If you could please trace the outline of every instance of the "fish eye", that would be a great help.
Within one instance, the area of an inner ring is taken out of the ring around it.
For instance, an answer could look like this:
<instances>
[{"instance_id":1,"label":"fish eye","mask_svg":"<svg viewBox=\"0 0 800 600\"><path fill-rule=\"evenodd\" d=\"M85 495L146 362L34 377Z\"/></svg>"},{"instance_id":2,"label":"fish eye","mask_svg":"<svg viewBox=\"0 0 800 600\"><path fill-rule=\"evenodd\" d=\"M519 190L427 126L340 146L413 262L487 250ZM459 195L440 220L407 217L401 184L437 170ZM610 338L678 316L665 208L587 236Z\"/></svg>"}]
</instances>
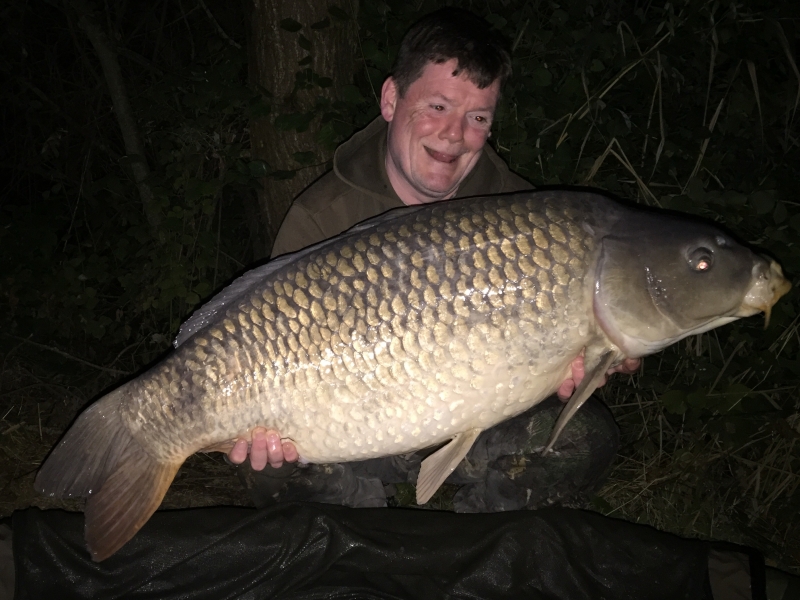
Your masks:
<instances>
[{"instance_id":1,"label":"fish eye","mask_svg":"<svg viewBox=\"0 0 800 600\"><path fill-rule=\"evenodd\" d=\"M716 236L715 240L716 244L720 247L727 247L728 245L728 241L725 237L721 236Z\"/></svg>"},{"instance_id":2,"label":"fish eye","mask_svg":"<svg viewBox=\"0 0 800 600\"><path fill-rule=\"evenodd\" d=\"M688 254L687 259L690 266L695 272L705 272L711 269L713 265L713 255L712 251L704 247L700 247L693 250Z\"/></svg>"}]
</instances>

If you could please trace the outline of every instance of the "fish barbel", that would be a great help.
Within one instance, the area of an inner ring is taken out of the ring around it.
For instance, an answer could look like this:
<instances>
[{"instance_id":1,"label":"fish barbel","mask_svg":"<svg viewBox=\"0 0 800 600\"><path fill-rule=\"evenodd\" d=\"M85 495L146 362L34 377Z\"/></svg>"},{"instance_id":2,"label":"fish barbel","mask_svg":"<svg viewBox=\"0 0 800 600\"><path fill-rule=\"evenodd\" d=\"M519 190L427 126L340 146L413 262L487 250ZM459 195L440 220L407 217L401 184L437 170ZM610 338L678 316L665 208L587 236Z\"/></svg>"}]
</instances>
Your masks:
<instances>
[{"instance_id":1,"label":"fish barbel","mask_svg":"<svg viewBox=\"0 0 800 600\"><path fill-rule=\"evenodd\" d=\"M583 351L587 375L562 413L549 444L599 383L608 367L625 358L649 355L682 338L770 308L790 287L777 264L741 245L712 225L687 217L627 206L592 192L544 191L451 201L395 210L370 220L333 239L275 260L240 277L186 322L176 341L177 350L139 377L114 390L83 412L42 466L34 484L44 495L87 497L85 538L94 560L104 560L129 540L156 510L182 462L195 451L226 450L258 425L275 429L294 444L303 460L320 463L358 460L408 452L448 442L423 462L418 482L417 501L424 503L459 463L481 431L522 412L554 393L570 374L571 361Z\"/></svg>"}]
</instances>

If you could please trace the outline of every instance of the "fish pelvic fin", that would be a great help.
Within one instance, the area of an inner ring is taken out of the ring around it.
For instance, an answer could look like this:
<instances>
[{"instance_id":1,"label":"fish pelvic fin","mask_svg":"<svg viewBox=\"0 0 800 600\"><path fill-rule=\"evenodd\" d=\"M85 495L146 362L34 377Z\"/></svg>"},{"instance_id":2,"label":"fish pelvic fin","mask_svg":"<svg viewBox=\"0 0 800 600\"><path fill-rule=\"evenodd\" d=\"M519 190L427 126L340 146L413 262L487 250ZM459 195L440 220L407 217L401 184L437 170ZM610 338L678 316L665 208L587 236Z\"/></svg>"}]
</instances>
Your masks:
<instances>
[{"instance_id":1,"label":"fish pelvic fin","mask_svg":"<svg viewBox=\"0 0 800 600\"><path fill-rule=\"evenodd\" d=\"M446 445L427 458L422 462L417 482L416 495L417 504L424 504L430 499L445 480L455 469L468 452L483 429L476 428L458 434Z\"/></svg>"},{"instance_id":2,"label":"fish pelvic fin","mask_svg":"<svg viewBox=\"0 0 800 600\"><path fill-rule=\"evenodd\" d=\"M126 392L126 385L106 396L82 413L42 466L35 480L35 487L40 493L54 497L86 497L85 516L85 538L93 560L99 562L109 557L130 540L156 510L183 461L167 462L156 459L143 448L120 418L118 407Z\"/></svg>"},{"instance_id":3,"label":"fish pelvic fin","mask_svg":"<svg viewBox=\"0 0 800 600\"><path fill-rule=\"evenodd\" d=\"M542 451L542 455L546 455L553 447L562 431L570 420L598 387L602 381L606 371L610 368L617 356L616 351L608 350L601 356L597 365L588 373L584 377L579 386L575 391L559 415L549 439L545 447Z\"/></svg>"}]
</instances>

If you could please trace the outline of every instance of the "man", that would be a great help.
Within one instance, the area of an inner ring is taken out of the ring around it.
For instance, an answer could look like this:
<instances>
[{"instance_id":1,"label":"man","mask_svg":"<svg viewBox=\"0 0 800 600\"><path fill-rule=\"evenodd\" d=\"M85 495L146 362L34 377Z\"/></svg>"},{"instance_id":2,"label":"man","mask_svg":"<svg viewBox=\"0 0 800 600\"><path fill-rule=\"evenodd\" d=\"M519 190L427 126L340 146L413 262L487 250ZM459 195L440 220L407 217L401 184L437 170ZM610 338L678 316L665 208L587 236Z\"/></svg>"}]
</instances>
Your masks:
<instances>
[{"instance_id":1,"label":"man","mask_svg":"<svg viewBox=\"0 0 800 600\"><path fill-rule=\"evenodd\" d=\"M461 10L443 9L425 17L411 28L401 44L395 67L381 88L380 117L337 149L332 170L295 199L277 236L272 256L289 253L338 234L357 223L398 206L426 204L452 198L530 190L533 186L513 173L486 143L503 82L511 75L511 59L503 39L478 17ZM609 413L595 400L587 405L574 429L585 429L575 454L584 457L563 473L557 459L535 459L533 449L543 444L561 407L552 400L483 434L449 482L467 484L456 497L456 509L464 511L504 510L549 503L594 490L616 454L618 432ZM408 458L304 469L299 473L289 466L281 473L248 474L246 481L258 505L268 503L271 497L324 501L357 506L385 505L383 484L414 481L423 453ZM250 463L253 471L298 460L293 443L280 441L279 433L258 428L251 434ZM521 461L537 463L534 472L552 467L570 481L565 490L541 473L517 488L509 484ZM581 356L573 364L573 377L563 383L558 395L566 399L584 374ZM248 440L240 439L228 455L231 462L241 464L248 455ZM638 361L630 361L616 370L630 373L638 367Z\"/></svg>"},{"instance_id":2,"label":"man","mask_svg":"<svg viewBox=\"0 0 800 600\"><path fill-rule=\"evenodd\" d=\"M313 590L314 597L356 589L363 595L384 585L396 596L445 595L445 590L482 589L486 597L508 597L510 591L540 588L554 593L579 586L628 596L644 582L650 585L640 596L669 595L670 584L697 594L674 593L668 597L700 597L699 588L709 576L714 598L750 597L752 557L737 551L706 549L699 541L678 541L645 527L627 525L584 512L504 515L482 515L474 532L433 514L423 523L401 511L382 517L363 510L358 515L307 505L285 505L250 515L227 508L159 512L115 558L97 565L83 549L83 516L32 509L18 513L14 520L14 557L8 524L0 524L0 598L11 597L17 572L17 597L152 597L156 588L160 597L270 597ZM339 233L359 221L398 206L439 201L447 198L530 189L485 145L501 85L510 73L510 57L482 20L462 11L442 10L423 19L406 36L393 73L382 86L381 117L338 149L333 170L301 195L292 206L276 241L273 255L289 252ZM536 452L547 437L560 408L558 400L546 402L483 433L450 481L463 485L453 501L458 511L498 511L567 501L597 485L617 450L617 428L599 401L588 402L564 433L557 457L540 457ZM413 480L421 454L322 467L263 469L298 460L294 445L281 442L278 432L257 429L252 433L251 466L262 472L252 489L285 499L320 500L353 506L385 503L383 483ZM558 394L566 399L583 374L580 356ZM775 571L773 584L783 586L776 598L789 598L798 583ZM232 462L243 463L248 453L248 440L241 440L230 453ZM638 547L647 569L633 576L628 561ZM397 539L410 546L396 549Z\"/></svg>"}]
</instances>

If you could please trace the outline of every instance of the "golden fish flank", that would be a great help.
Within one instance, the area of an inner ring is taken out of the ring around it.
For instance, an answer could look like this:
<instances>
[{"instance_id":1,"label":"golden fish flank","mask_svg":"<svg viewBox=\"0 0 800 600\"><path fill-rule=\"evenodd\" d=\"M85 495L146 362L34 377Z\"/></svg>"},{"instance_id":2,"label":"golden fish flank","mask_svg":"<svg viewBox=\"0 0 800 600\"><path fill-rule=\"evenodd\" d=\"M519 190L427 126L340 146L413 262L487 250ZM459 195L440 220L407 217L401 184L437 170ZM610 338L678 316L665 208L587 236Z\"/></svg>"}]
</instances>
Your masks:
<instances>
[{"instance_id":1,"label":"golden fish flank","mask_svg":"<svg viewBox=\"0 0 800 600\"><path fill-rule=\"evenodd\" d=\"M354 290L362 288L367 298L383 295L363 269L355 268L353 247L348 243L337 252L329 250L281 272L270 284L276 296L272 303L276 310L273 328L264 328L252 320L247 321L269 345L279 348L279 358L268 371L256 363L254 368L261 373L250 381L263 382L259 393L280 405L294 405L315 392L304 388L305 372L319 370L318 364L298 364L298 351L329 358L324 372L337 384L331 392L334 398L352 395L352 375L361 380L368 374L375 374L372 393L378 406L407 382L406 372L418 373L418 357L411 353L392 352L378 325L386 316L368 310L363 318L356 318L356 308L363 308L363 297ZM483 320L497 341L511 338L518 329L516 285L506 291L507 278L494 268L504 260L506 268L522 273L527 269L517 263L517 253L503 252L502 244L511 241L486 232L502 230L517 236L521 234L509 210L504 218L485 211L471 215L445 215L445 223L455 223L460 230L458 246L473 248L469 256L459 255L458 266L469 266L470 277L449 278L449 285L463 290L463 295L446 301L422 279L423 256L433 244L425 227L416 227L413 237L408 227L384 234L380 245L372 232L354 243L378 245L383 257L395 257L399 245L410 260L394 265L382 264L384 278L392 278L391 289L398 328L406 329L405 344L424 348L430 356L422 358L450 385L455 385L450 379L471 380L478 375L474 366L484 362L451 342L462 330L468 331ZM302 456L311 461L346 460L405 450L407 431L399 424L395 438L396 448L369 447L341 448L338 439L320 438L320 444L296 440ZM538 322L545 316L552 323L564 322L570 307L555 303L551 275L539 266L532 278L540 290L535 299L540 314L531 316ZM533 231L537 246L560 252L549 260L565 262L565 251L554 242L566 242L564 230L553 223L543 228L527 219L525 228ZM451 414L449 402L433 408L440 421L469 419L486 412L487 404L474 397L480 406L461 404L466 414ZM311 270L308 263L315 264L327 286L320 286L330 300L308 312L308 298L315 295L306 276ZM424 331L418 334L408 327L407 315L397 306L433 307L434 312L423 313ZM488 364L496 363L493 370L494 378L506 378L510 369L519 369L485 349ZM306 329L312 320L317 327L332 325L338 335L312 342ZM250 415L229 415L230 425L245 433L252 425ZM525 365L526 377L542 375L553 367L550 361ZM336 405L316 407L315 413L339 423ZM293 418L289 417L281 431L289 438L299 438ZM230 382L226 395L236 395L238 386L254 385L241 379ZM526 344L540 345L519 337L514 355L524 355ZM563 353L579 353L583 340L576 340ZM366 436L368 432L365 422L352 427L356 435ZM229 318L223 324L228 334L240 321ZM342 351L344 345L363 348L349 355ZM442 280L443 273L436 273L428 279ZM572 230L585 238L589 236L577 227ZM410 241L423 250L410 251ZM502 302L506 293L513 297L512 302ZM564 279L567 275L563 269L555 276ZM497 312L493 320L479 318ZM234 348L233 355L242 354L241 348ZM351 377L350 386L345 380L348 373ZM576 299L576 307L584 303Z\"/></svg>"},{"instance_id":2,"label":"golden fish flank","mask_svg":"<svg viewBox=\"0 0 800 600\"><path fill-rule=\"evenodd\" d=\"M771 307L789 287L778 266L731 242L711 248L723 235L706 225L629 209L595 194L545 192L455 201L399 211L375 219L334 240L280 259L244 275L188 321L177 340L178 350L153 369L103 398L84 413L46 462L37 478L37 488L52 495L88 495L86 539L97 560L110 555L130 538L154 511L181 463L196 450L225 448L258 425L273 427L295 443L302 458L314 462L348 461L405 452L453 440L422 463L417 500L424 503L468 450L480 431L528 408L557 390L578 353L586 352L587 382L570 401L555 434L591 391L591 385L614 360L651 353L683 337ZM700 274L686 267L686 244L720 264ZM668 294L653 295L644 272L674 283ZM73 459L78 451L86 459L78 466Z\"/></svg>"}]
</instances>

